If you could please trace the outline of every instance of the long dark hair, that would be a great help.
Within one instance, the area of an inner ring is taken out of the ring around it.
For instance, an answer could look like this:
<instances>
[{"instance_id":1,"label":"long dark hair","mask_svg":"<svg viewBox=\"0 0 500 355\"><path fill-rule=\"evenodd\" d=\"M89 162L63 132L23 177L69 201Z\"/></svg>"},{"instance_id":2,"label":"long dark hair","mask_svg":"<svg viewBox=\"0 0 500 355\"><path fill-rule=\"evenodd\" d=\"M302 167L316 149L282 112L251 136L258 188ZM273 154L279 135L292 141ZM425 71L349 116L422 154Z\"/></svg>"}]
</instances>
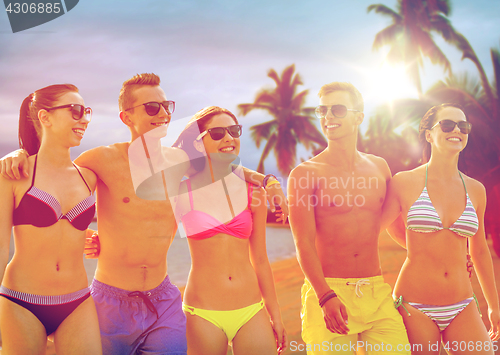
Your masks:
<instances>
[{"instance_id":1,"label":"long dark hair","mask_svg":"<svg viewBox=\"0 0 500 355\"><path fill-rule=\"evenodd\" d=\"M27 96L23 101L20 109L19 124L19 146L27 151L29 155L37 154L40 147L41 139L41 127L38 118L38 112L42 109L46 109L54 106L55 102L63 95L69 92L78 92L78 88L76 86L69 84L61 84L57 85L53 85L42 88Z\"/></svg>"},{"instance_id":2,"label":"long dark hair","mask_svg":"<svg viewBox=\"0 0 500 355\"><path fill-rule=\"evenodd\" d=\"M426 139L425 133L433 127L436 122L436 117L438 112L447 107L454 107L460 109L465 114L463 107L458 104L454 103L444 103L432 107L426 112L421 121L419 127L419 141L424 145L423 151L422 162L423 164L429 161L431 154L431 145ZM467 115L465 120L468 120Z\"/></svg>"},{"instance_id":3,"label":"long dark hair","mask_svg":"<svg viewBox=\"0 0 500 355\"><path fill-rule=\"evenodd\" d=\"M185 151L190 159L193 168L198 172L202 171L205 166L205 155L196 149L193 144L200 133L205 131L210 120L215 116L221 114L226 114L233 118L236 124L239 124L235 115L228 110L217 106L209 106L197 112L191 119L186 127L181 133L173 145L173 146L181 149Z\"/></svg>"}]
</instances>

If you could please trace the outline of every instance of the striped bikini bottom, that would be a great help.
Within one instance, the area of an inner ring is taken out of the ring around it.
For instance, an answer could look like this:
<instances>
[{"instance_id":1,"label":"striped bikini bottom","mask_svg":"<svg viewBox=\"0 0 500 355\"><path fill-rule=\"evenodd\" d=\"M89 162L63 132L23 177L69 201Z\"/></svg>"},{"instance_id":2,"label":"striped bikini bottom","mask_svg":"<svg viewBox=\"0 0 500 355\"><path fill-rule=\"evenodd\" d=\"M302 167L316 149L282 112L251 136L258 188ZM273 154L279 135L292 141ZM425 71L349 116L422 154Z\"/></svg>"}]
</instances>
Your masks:
<instances>
[{"instance_id":1,"label":"striped bikini bottom","mask_svg":"<svg viewBox=\"0 0 500 355\"><path fill-rule=\"evenodd\" d=\"M406 303L417 309L426 315L435 322L441 332L443 332L447 327L455 318L458 314L474 300L475 300L478 309L480 314L481 313L477 299L475 295L472 297L468 298L456 303L449 305L445 305L441 306L424 304L420 303L410 302L404 301L402 296L395 300L394 303L396 308L402 306L410 317L411 315L406 308L403 303Z\"/></svg>"}]
</instances>

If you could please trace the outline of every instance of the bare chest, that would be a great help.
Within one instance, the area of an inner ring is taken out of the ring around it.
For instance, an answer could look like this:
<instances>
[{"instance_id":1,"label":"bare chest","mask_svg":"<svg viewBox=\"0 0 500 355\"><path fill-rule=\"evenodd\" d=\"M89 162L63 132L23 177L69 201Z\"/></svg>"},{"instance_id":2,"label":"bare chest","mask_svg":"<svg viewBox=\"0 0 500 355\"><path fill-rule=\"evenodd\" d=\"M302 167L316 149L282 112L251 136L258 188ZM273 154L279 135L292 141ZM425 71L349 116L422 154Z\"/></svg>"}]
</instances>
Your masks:
<instances>
[{"instance_id":1,"label":"bare chest","mask_svg":"<svg viewBox=\"0 0 500 355\"><path fill-rule=\"evenodd\" d=\"M316 182L317 186L313 201L316 205L316 209L323 212L337 214L349 212L355 209L363 209L375 211L379 211L383 204L386 192L386 183L384 177L380 174L333 174L328 177L318 177Z\"/></svg>"}]
</instances>

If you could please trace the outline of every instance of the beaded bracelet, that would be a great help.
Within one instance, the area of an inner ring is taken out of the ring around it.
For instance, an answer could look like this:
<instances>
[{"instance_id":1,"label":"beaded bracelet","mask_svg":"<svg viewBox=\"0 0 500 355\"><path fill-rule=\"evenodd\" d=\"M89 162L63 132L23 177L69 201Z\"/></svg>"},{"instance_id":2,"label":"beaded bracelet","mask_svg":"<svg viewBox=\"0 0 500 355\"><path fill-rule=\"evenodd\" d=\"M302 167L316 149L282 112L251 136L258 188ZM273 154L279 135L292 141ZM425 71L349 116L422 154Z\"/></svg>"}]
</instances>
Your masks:
<instances>
[{"instance_id":1,"label":"beaded bracelet","mask_svg":"<svg viewBox=\"0 0 500 355\"><path fill-rule=\"evenodd\" d=\"M331 290L321 297L320 301L319 299L319 304L321 308L323 307L326 302L332 298L337 297L337 294L332 290Z\"/></svg>"}]
</instances>

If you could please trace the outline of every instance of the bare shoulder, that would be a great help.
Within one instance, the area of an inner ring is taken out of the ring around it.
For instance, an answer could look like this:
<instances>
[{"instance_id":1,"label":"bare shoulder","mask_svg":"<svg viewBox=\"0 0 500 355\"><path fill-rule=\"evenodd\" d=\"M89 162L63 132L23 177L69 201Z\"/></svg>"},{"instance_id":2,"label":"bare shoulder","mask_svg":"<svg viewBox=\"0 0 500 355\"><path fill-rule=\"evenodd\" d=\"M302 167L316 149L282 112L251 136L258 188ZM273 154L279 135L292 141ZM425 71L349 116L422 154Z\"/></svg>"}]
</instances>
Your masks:
<instances>
[{"instance_id":1,"label":"bare shoulder","mask_svg":"<svg viewBox=\"0 0 500 355\"><path fill-rule=\"evenodd\" d=\"M171 160L178 163L181 163L189 161L189 157L185 151L179 148L173 147L167 147L163 146L162 149L163 154L164 154Z\"/></svg>"},{"instance_id":2,"label":"bare shoulder","mask_svg":"<svg viewBox=\"0 0 500 355\"><path fill-rule=\"evenodd\" d=\"M33 155L27 158L28 164L28 175L26 178L22 173L20 179L9 179L5 178L0 174L0 183L2 186L2 188L12 189L12 191L20 191L24 194L31 184L36 156L37 155Z\"/></svg>"},{"instance_id":3,"label":"bare shoulder","mask_svg":"<svg viewBox=\"0 0 500 355\"><path fill-rule=\"evenodd\" d=\"M75 159L75 163L80 166L94 171L99 167L108 162L109 163L110 159L116 159L124 154L128 153L127 152L128 143L117 143L107 146L100 146L83 152L80 156Z\"/></svg>"},{"instance_id":4,"label":"bare shoulder","mask_svg":"<svg viewBox=\"0 0 500 355\"><path fill-rule=\"evenodd\" d=\"M313 171L317 171L322 163L317 160L313 158L311 159L301 163L294 168L290 173L289 178L291 177L294 178L306 176L312 172Z\"/></svg>"},{"instance_id":5,"label":"bare shoulder","mask_svg":"<svg viewBox=\"0 0 500 355\"><path fill-rule=\"evenodd\" d=\"M393 176L391 184L398 186L408 186L409 184L413 184L417 183L421 180L425 179L425 166L423 165L414 169L406 171L402 171L397 173Z\"/></svg>"},{"instance_id":6,"label":"bare shoulder","mask_svg":"<svg viewBox=\"0 0 500 355\"><path fill-rule=\"evenodd\" d=\"M92 190L94 190L96 185L97 177L93 170L90 170L90 169L78 166L79 170L83 176L85 180Z\"/></svg>"},{"instance_id":7,"label":"bare shoulder","mask_svg":"<svg viewBox=\"0 0 500 355\"><path fill-rule=\"evenodd\" d=\"M388 164L384 158L372 154L364 153L360 152L361 156L373 164L383 173L386 178L390 178L391 176L391 172L389 167Z\"/></svg>"},{"instance_id":8,"label":"bare shoulder","mask_svg":"<svg viewBox=\"0 0 500 355\"><path fill-rule=\"evenodd\" d=\"M473 198L478 198L482 201L486 201L486 190L483 184L477 180L466 175L462 173L461 174L464 180L468 194Z\"/></svg>"}]
</instances>

